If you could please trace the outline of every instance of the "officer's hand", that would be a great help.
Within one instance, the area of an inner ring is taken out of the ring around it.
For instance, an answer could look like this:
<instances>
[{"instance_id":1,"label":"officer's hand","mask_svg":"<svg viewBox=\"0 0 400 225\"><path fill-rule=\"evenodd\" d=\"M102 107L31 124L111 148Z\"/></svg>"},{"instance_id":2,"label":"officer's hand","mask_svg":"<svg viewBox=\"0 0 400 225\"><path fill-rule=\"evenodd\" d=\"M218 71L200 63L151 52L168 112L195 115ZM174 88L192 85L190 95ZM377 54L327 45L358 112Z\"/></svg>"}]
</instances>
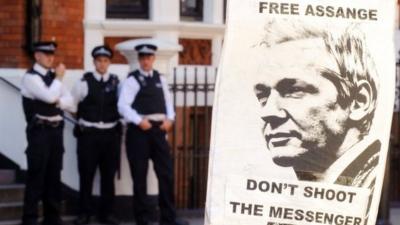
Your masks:
<instances>
[{"instance_id":1,"label":"officer's hand","mask_svg":"<svg viewBox=\"0 0 400 225\"><path fill-rule=\"evenodd\" d=\"M64 76L66 68L66 66L62 63L60 63L55 69L56 78L60 80L62 80Z\"/></svg>"},{"instance_id":2,"label":"officer's hand","mask_svg":"<svg viewBox=\"0 0 400 225\"><path fill-rule=\"evenodd\" d=\"M173 124L171 120L165 119L162 124L161 123L160 129L165 131L167 132L171 129Z\"/></svg>"},{"instance_id":3,"label":"officer's hand","mask_svg":"<svg viewBox=\"0 0 400 225\"><path fill-rule=\"evenodd\" d=\"M148 120L149 119L144 119L140 122L139 126L141 129L145 131L151 129L152 125L151 124Z\"/></svg>"}]
</instances>

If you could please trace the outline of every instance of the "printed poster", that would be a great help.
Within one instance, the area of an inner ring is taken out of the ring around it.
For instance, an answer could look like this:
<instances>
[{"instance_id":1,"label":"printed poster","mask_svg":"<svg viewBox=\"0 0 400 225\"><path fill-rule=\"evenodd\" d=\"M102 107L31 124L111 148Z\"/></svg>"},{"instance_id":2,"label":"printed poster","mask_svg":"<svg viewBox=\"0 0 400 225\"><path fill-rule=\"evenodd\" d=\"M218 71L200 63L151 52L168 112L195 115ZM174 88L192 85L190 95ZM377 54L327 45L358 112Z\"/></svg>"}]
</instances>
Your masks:
<instances>
[{"instance_id":1,"label":"printed poster","mask_svg":"<svg viewBox=\"0 0 400 225\"><path fill-rule=\"evenodd\" d=\"M208 190L205 225L273 225L277 224L294 225L328 224L337 225L375 225L383 180L385 161L387 155L395 93L395 72L394 29L396 3L392 0L318 0L267 1L253 0L228 0L228 16L223 55L219 70L213 116Z\"/></svg>"}]
</instances>

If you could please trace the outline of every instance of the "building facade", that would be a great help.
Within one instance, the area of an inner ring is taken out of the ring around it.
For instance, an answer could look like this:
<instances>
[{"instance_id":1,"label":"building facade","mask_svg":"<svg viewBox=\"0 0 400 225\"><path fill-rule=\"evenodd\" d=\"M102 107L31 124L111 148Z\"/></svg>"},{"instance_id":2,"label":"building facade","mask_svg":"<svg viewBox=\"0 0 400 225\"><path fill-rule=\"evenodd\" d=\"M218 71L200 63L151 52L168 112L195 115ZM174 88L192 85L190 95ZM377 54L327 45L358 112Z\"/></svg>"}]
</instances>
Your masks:
<instances>
[{"instance_id":1,"label":"building facade","mask_svg":"<svg viewBox=\"0 0 400 225\"><path fill-rule=\"evenodd\" d=\"M0 25L1 31L0 47L2 54L0 68L24 68L29 67L30 63L27 51L31 42L41 39L54 39L61 45L58 52L59 60L64 62L71 69L92 69L91 51L94 46L105 43L113 46L121 41L138 38L149 37L159 38L183 45L184 51L177 56L173 65L217 65L219 61L225 27L224 23L225 19L224 0L171 0L167 1L159 0L86 0L82 1L74 0L63 1L59 0L35 0L31 1L21 0L11 1L1 0L3 6L0 16L2 20ZM125 64L124 58L117 56L115 64Z\"/></svg>"},{"instance_id":2,"label":"building facade","mask_svg":"<svg viewBox=\"0 0 400 225\"><path fill-rule=\"evenodd\" d=\"M172 85L175 75L188 75L188 81L179 80L183 83L194 81L198 75L203 81L208 79L203 76L208 70L210 77L208 82L212 85L215 79L215 72L221 56L225 28L226 0L0 0L0 76L18 86L22 75L31 65L30 51L33 42L39 40L56 40L59 45L56 57L57 61L65 63L68 69L65 81L69 87L80 78L84 71L93 69L91 51L96 45L107 44L113 48L119 43L129 40L141 38L155 38L182 45L183 50L169 61L169 70L165 72ZM203 154L206 156L211 115L212 90L208 93L207 85L202 85L206 93L199 99L186 100L186 92L177 97L177 121L174 140L170 139L183 156L188 152L196 150L196 144L199 152L196 157ZM26 169L26 162L24 151L26 144L24 129L25 125L21 104L21 96L0 80L0 154L22 170ZM177 202L185 207L191 193L183 190L193 189L198 192L200 203L205 196L205 179L196 182L195 179L206 176L207 161L195 161L191 160L178 164L175 168L179 171L201 164L200 168L190 170L189 174L184 173L181 183L177 183ZM74 191L78 186L75 146L75 140L72 134L72 124L66 124L65 143L66 151L64 159L63 182ZM110 71L120 75L123 80L129 70L126 58L117 51ZM131 179L119 179L117 183L117 194L122 195L131 195ZM395 112L393 127L393 146L399 146L398 112ZM155 175L150 173L152 183L149 194L157 194ZM122 177L129 177L126 160L122 160ZM393 200L400 201L400 192L391 192ZM396 43L400 51L400 35L396 35ZM9 167L7 163L0 165L0 171ZM400 174L400 169L392 168L393 174ZM197 107L196 101L204 103L201 109ZM397 180L394 185L391 189L396 189L400 184ZM201 207L203 203L193 204L194 207ZM195 124L191 129L186 124ZM197 134L194 130L201 130Z\"/></svg>"},{"instance_id":3,"label":"building facade","mask_svg":"<svg viewBox=\"0 0 400 225\"><path fill-rule=\"evenodd\" d=\"M32 62L30 55L33 41L42 40L55 40L59 45L56 56L56 61L64 63L68 69L64 81L69 88L80 78L84 71L93 69L91 51L96 45L106 44L114 48L117 44L127 40L142 38L154 38L181 45L184 49L169 61L169 70L164 72L172 83L173 77L172 72L183 74L185 69L193 82L194 67L205 69L215 72L214 68L218 65L222 47L225 24L225 0L75 0L0 0L1 7L0 14L0 75L15 85L19 87L21 77ZM0 123L2 128L0 132L0 152L4 161L9 161L21 170L26 169L26 159L24 154L26 143L24 128L26 124L23 118L20 94L0 80ZM65 146L66 150L64 159L63 182L69 188L76 191L78 187L75 139L72 135L72 124L67 123L65 130ZM175 142L188 144L191 138L186 132L190 132L186 122L190 120L192 111L189 107L194 104L192 99L183 103L183 95L177 98L181 103L177 110L177 118L185 118L183 122L177 121L178 138ZM117 180L117 195L130 195L132 191L130 177L126 161L123 154L122 165L122 179ZM117 51L111 67L112 72L118 74L123 81L129 70L126 59ZM157 194L157 184L154 173L150 172L150 194ZM207 112L206 121L208 125L211 118L211 109L205 111L203 106L202 115ZM189 177L185 180L178 189L184 189L190 185ZM203 163L202 176L206 176L206 164ZM8 163L3 163L0 169L8 169ZM211 105L212 99L212 92L206 106ZM205 187L201 190L205 196ZM214 79L210 79L209 83L212 84ZM184 168L186 162L179 167ZM186 110L182 109L185 104Z\"/></svg>"}]
</instances>

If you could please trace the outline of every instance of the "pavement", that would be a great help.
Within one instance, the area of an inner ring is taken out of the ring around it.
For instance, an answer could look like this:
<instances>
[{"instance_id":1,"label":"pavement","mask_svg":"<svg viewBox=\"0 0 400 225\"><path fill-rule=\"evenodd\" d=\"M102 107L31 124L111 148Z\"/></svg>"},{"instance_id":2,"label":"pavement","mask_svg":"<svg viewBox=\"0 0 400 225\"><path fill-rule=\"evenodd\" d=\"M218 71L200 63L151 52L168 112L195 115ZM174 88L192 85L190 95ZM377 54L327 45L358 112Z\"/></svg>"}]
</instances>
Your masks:
<instances>
[{"instance_id":1,"label":"pavement","mask_svg":"<svg viewBox=\"0 0 400 225\"><path fill-rule=\"evenodd\" d=\"M189 225L202 225L204 224L204 220L201 218L194 218L186 219L185 217L185 220L189 222ZM135 223L123 223L120 225L135 225ZM160 225L157 223L152 223L154 224L149 224L152 225Z\"/></svg>"},{"instance_id":2,"label":"pavement","mask_svg":"<svg viewBox=\"0 0 400 225\"><path fill-rule=\"evenodd\" d=\"M391 225L400 225L400 208L392 208L390 212L390 221ZM204 225L204 219L202 218L195 218L192 217L188 218L182 218L185 220L189 222L190 224L191 225ZM131 222L129 223L121 223L121 225L135 225L135 223ZM89 225L99 225L101 224L97 224L93 223ZM150 225L158 225L158 223L154 223Z\"/></svg>"},{"instance_id":3,"label":"pavement","mask_svg":"<svg viewBox=\"0 0 400 225\"><path fill-rule=\"evenodd\" d=\"M390 219L391 225L400 225L400 208L391 208L390 213Z\"/></svg>"},{"instance_id":4,"label":"pavement","mask_svg":"<svg viewBox=\"0 0 400 225\"><path fill-rule=\"evenodd\" d=\"M196 218L190 217L192 218L181 218L184 220L189 222L189 225L204 225L204 219L202 218ZM136 225L136 223L132 222L127 222L123 223L120 223L120 225ZM66 225L73 225L72 220L74 219L70 218L71 221L70 222L66 222ZM88 224L91 225L102 225L104 224L93 223ZM152 223L149 225L160 225L157 223Z\"/></svg>"}]
</instances>

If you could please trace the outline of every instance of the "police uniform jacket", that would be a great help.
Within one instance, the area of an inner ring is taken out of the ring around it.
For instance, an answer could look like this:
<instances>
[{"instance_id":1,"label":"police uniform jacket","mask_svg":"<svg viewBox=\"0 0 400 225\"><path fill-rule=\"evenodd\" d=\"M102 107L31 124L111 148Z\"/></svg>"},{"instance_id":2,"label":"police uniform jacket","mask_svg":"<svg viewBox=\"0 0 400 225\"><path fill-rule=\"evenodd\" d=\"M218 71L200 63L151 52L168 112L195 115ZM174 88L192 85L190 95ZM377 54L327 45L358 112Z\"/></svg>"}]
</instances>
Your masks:
<instances>
[{"instance_id":1,"label":"police uniform jacket","mask_svg":"<svg viewBox=\"0 0 400 225\"><path fill-rule=\"evenodd\" d=\"M117 108L119 79L116 75L107 73L102 75L96 72L88 72L83 75L82 79L77 82L72 91L74 97L77 113L77 117L81 125L103 129L104 128L110 128L115 126L120 117Z\"/></svg>"},{"instance_id":2,"label":"police uniform jacket","mask_svg":"<svg viewBox=\"0 0 400 225\"><path fill-rule=\"evenodd\" d=\"M169 91L167 82L164 77L162 77L158 71L154 70L147 72L140 69L134 71L129 74L122 87L118 103L118 109L121 115L129 122L138 125L144 117L150 120L160 121L164 119L174 120L175 114Z\"/></svg>"},{"instance_id":3,"label":"police uniform jacket","mask_svg":"<svg viewBox=\"0 0 400 225\"><path fill-rule=\"evenodd\" d=\"M21 88L21 93L23 97L23 108L27 122L30 122L34 117L45 120L52 121L62 121L62 110L73 111L73 99L70 93L58 79L55 79L55 73L52 71L47 69L36 63L33 67L26 72L22 79Z\"/></svg>"}]
</instances>

